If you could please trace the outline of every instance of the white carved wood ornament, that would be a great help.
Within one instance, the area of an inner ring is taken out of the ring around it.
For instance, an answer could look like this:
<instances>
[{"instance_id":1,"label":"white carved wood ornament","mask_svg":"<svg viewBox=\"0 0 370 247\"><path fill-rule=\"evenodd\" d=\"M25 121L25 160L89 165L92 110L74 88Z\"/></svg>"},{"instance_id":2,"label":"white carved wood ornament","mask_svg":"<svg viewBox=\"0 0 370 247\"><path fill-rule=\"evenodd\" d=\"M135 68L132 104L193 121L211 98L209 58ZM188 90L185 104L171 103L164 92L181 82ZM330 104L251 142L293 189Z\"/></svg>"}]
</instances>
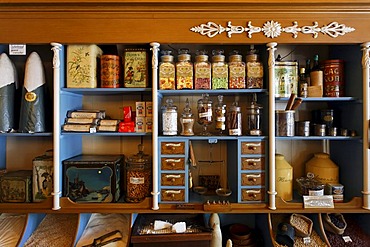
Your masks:
<instances>
[{"instance_id":1,"label":"white carved wood ornament","mask_svg":"<svg viewBox=\"0 0 370 247\"><path fill-rule=\"evenodd\" d=\"M319 28L319 23L315 21L312 26L305 26L299 27L297 21L293 21L293 26L282 27L280 23L276 21L272 20L264 23L262 27L253 26L251 21L248 22L246 27L240 26L236 26L232 25L231 21L228 21L226 27L223 26L210 21L205 24L201 24L190 29L192 31L211 38L215 37L217 35L227 32L227 36L231 39L232 34L240 34L246 32L249 39L253 34L262 32L267 38L274 38L278 37L283 33L288 33L292 34L293 38L297 38L299 33L306 34L312 34L313 38L317 38L320 33L335 38L341 36L356 30L352 27L348 27L344 24L340 24L337 22L332 22Z\"/></svg>"}]
</instances>

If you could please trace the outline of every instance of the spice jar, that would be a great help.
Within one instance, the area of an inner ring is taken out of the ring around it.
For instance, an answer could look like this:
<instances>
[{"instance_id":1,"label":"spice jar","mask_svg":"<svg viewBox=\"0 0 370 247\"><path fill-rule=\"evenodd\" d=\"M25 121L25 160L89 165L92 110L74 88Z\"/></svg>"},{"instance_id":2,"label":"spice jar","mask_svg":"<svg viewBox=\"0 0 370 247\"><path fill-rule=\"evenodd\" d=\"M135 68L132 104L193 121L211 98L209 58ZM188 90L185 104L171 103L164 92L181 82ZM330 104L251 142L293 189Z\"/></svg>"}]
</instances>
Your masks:
<instances>
[{"instance_id":1,"label":"spice jar","mask_svg":"<svg viewBox=\"0 0 370 247\"><path fill-rule=\"evenodd\" d=\"M291 201L293 198L293 169L291 165L286 161L284 155L280 154L275 154L275 174L276 172L275 180L277 195L286 201Z\"/></svg>"},{"instance_id":2,"label":"spice jar","mask_svg":"<svg viewBox=\"0 0 370 247\"><path fill-rule=\"evenodd\" d=\"M212 111L213 103L208 94L202 94L202 98L198 100L198 104L197 108L198 110L198 122L203 128L201 135L210 135L210 134L207 128L208 128L208 125L212 124L213 120L213 115Z\"/></svg>"},{"instance_id":3,"label":"spice jar","mask_svg":"<svg viewBox=\"0 0 370 247\"><path fill-rule=\"evenodd\" d=\"M226 104L223 103L223 97L224 96L220 95L218 97L218 102L216 106L215 107L215 126L216 124L215 128L218 132L218 134L223 135L224 130L226 129L226 124L225 126L226 120Z\"/></svg>"},{"instance_id":4,"label":"spice jar","mask_svg":"<svg viewBox=\"0 0 370 247\"><path fill-rule=\"evenodd\" d=\"M247 116L247 135L258 136L262 135L261 124L261 119L262 111L263 107L261 105L257 104L257 98L256 94L253 94L253 98L251 103L246 112Z\"/></svg>"},{"instance_id":5,"label":"spice jar","mask_svg":"<svg viewBox=\"0 0 370 247\"><path fill-rule=\"evenodd\" d=\"M299 178L296 180L298 185L298 191L300 195L320 196L324 195L324 184L314 178L314 174L310 173L307 173L307 177L303 177Z\"/></svg>"},{"instance_id":6,"label":"spice jar","mask_svg":"<svg viewBox=\"0 0 370 247\"><path fill-rule=\"evenodd\" d=\"M242 122L241 109L238 105L238 102L234 102L230 107L229 110L227 114L227 120L229 132L229 135L234 136L240 136L242 133Z\"/></svg>"},{"instance_id":7,"label":"spice jar","mask_svg":"<svg viewBox=\"0 0 370 247\"><path fill-rule=\"evenodd\" d=\"M203 51L197 51L197 55L195 58L196 60L194 64L194 88L197 89L211 89L211 64L208 60L208 56L206 50L201 50Z\"/></svg>"},{"instance_id":8,"label":"spice jar","mask_svg":"<svg viewBox=\"0 0 370 247\"><path fill-rule=\"evenodd\" d=\"M181 117L180 120L181 125L182 129L180 135L186 136L190 136L194 135L193 127L194 125L194 118L190 107L188 97L186 100L186 104Z\"/></svg>"},{"instance_id":9,"label":"spice jar","mask_svg":"<svg viewBox=\"0 0 370 247\"><path fill-rule=\"evenodd\" d=\"M263 64L260 62L258 54L256 54L257 51L255 50L253 45L252 45L249 52L246 57L246 86L247 88L251 88L262 89L263 87Z\"/></svg>"},{"instance_id":10,"label":"spice jar","mask_svg":"<svg viewBox=\"0 0 370 247\"><path fill-rule=\"evenodd\" d=\"M179 49L178 54L178 61L176 64L176 89L193 89L193 64L191 61L191 56L188 49Z\"/></svg>"},{"instance_id":11,"label":"spice jar","mask_svg":"<svg viewBox=\"0 0 370 247\"><path fill-rule=\"evenodd\" d=\"M212 61L212 89L228 89L228 65L225 61L225 56L223 55L224 51L222 50L213 50L212 53L213 54Z\"/></svg>"},{"instance_id":12,"label":"spice jar","mask_svg":"<svg viewBox=\"0 0 370 247\"><path fill-rule=\"evenodd\" d=\"M145 199L145 197L150 196L152 185L152 177L151 173L152 163L151 164L152 158L148 155L144 154L144 146L141 144L138 145L139 152L135 155L129 156L126 158L125 173L125 202L139 202Z\"/></svg>"},{"instance_id":13,"label":"spice jar","mask_svg":"<svg viewBox=\"0 0 370 247\"><path fill-rule=\"evenodd\" d=\"M162 90L174 90L175 88L175 69L174 58L171 54L172 52L168 50L164 50L166 51L162 51L161 61L159 65L159 88Z\"/></svg>"},{"instance_id":14,"label":"spice jar","mask_svg":"<svg viewBox=\"0 0 370 247\"><path fill-rule=\"evenodd\" d=\"M245 64L242 60L242 55L239 54L239 51L235 50L230 54L229 59L229 65L228 63L229 71L229 88L232 89L242 89L246 88L245 75Z\"/></svg>"},{"instance_id":15,"label":"spice jar","mask_svg":"<svg viewBox=\"0 0 370 247\"><path fill-rule=\"evenodd\" d=\"M177 107L173 105L173 101L172 99L168 99L167 98L166 103L163 107L162 105L162 127L163 135L177 135Z\"/></svg>"}]
</instances>

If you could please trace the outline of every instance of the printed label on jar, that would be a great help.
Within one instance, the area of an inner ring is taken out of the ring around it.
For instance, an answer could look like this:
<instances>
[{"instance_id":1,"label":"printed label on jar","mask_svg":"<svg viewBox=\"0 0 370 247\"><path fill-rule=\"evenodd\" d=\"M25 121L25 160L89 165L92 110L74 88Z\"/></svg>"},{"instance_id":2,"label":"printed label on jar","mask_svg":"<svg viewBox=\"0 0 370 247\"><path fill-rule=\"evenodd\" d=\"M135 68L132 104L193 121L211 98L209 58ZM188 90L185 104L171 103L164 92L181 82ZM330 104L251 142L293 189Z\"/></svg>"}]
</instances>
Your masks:
<instances>
[{"instance_id":1,"label":"printed label on jar","mask_svg":"<svg viewBox=\"0 0 370 247\"><path fill-rule=\"evenodd\" d=\"M130 177L130 184L144 184L145 180L144 178L140 177L141 178L134 177Z\"/></svg>"},{"instance_id":2,"label":"printed label on jar","mask_svg":"<svg viewBox=\"0 0 370 247\"><path fill-rule=\"evenodd\" d=\"M224 117L218 117L217 116L216 121L222 122L225 122L226 118Z\"/></svg>"},{"instance_id":3,"label":"printed label on jar","mask_svg":"<svg viewBox=\"0 0 370 247\"><path fill-rule=\"evenodd\" d=\"M239 129L229 129L229 135L241 135L241 130Z\"/></svg>"},{"instance_id":4,"label":"printed label on jar","mask_svg":"<svg viewBox=\"0 0 370 247\"><path fill-rule=\"evenodd\" d=\"M193 122L193 119L182 119L182 122L185 123L189 123Z\"/></svg>"},{"instance_id":5,"label":"printed label on jar","mask_svg":"<svg viewBox=\"0 0 370 247\"><path fill-rule=\"evenodd\" d=\"M309 196L323 196L324 194L324 190L322 189L320 190L309 190L308 193Z\"/></svg>"},{"instance_id":6,"label":"printed label on jar","mask_svg":"<svg viewBox=\"0 0 370 247\"><path fill-rule=\"evenodd\" d=\"M212 112L210 109L209 111L201 113L199 113L199 117L202 118L208 117L212 116Z\"/></svg>"}]
</instances>

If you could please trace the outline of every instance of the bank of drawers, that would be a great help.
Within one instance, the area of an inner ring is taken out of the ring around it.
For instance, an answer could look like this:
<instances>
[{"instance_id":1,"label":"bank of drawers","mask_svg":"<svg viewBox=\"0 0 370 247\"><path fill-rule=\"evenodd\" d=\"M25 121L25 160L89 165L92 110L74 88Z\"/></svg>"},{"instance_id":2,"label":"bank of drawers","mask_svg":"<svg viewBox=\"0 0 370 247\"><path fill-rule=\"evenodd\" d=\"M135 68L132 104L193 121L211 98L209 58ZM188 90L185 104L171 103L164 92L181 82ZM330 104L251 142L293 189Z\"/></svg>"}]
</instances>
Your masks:
<instances>
[{"instance_id":1,"label":"bank of drawers","mask_svg":"<svg viewBox=\"0 0 370 247\"><path fill-rule=\"evenodd\" d=\"M188 142L187 140L183 141L183 140L176 141L175 139L171 138L160 138L160 170L159 168L160 175L159 183L160 193L160 202L165 203L174 203L172 202L181 203L188 202L188 193L186 188L188 188L188 176L186 162L187 158Z\"/></svg>"},{"instance_id":2,"label":"bank of drawers","mask_svg":"<svg viewBox=\"0 0 370 247\"><path fill-rule=\"evenodd\" d=\"M265 188L266 181L265 162L265 141L257 139L240 139L238 145L239 157L238 166L238 170L239 174L238 179L238 186L239 190L238 201L240 203L247 203L264 202L266 197L265 196L266 191Z\"/></svg>"}]
</instances>

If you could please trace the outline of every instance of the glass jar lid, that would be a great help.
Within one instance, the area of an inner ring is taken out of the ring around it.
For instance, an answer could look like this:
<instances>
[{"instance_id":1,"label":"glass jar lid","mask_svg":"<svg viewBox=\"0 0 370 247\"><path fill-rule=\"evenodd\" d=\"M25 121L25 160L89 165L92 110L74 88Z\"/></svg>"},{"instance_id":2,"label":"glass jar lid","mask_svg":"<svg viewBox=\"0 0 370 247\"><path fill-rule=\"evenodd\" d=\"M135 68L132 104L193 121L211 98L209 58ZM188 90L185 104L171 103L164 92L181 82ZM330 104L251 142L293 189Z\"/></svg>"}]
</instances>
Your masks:
<instances>
[{"instance_id":1,"label":"glass jar lid","mask_svg":"<svg viewBox=\"0 0 370 247\"><path fill-rule=\"evenodd\" d=\"M196 60L198 62L204 62L208 61L208 54L207 56L208 52L205 50L198 50L196 53L195 61Z\"/></svg>"},{"instance_id":2,"label":"glass jar lid","mask_svg":"<svg viewBox=\"0 0 370 247\"><path fill-rule=\"evenodd\" d=\"M139 144L138 147L138 153L134 155L128 156L126 159L127 164L139 164L137 165L151 164L152 160L151 156L147 154L144 154L144 146L143 144Z\"/></svg>"},{"instance_id":3,"label":"glass jar lid","mask_svg":"<svg viewBox=\"0 0 370 247\"><path fill-rule=\"evenodd\" d=\"M232 62L241 62L242 60L242 56L238 50L234 50L230 53L229 57L229 61Z\"/></svg>"},{"instance_id":4,"label":"glass jar lid","mask_svg":"<svg viewBox=\"0 0 370 247\"><path fill-rule=\"evenodd\" d=\"M193 117L192 110L191 110L188 98L186 99L185 108L183 110L182 116L188 118Z\"/></svg>"},{"instance_id":5,"label":"glass jar lid","mask_svg":"<svg viewBox=\"0 0 370 247\"><path fill-rule=\"evenodd\" d=\"M177 106L173 105L173 100L171 99L166 99L166 104L161 107L162 110L167 110L167 111L171 110L175 111L177 110Z\"/></svg>"},{"instance_id":6,"label":"glass jar lid","mask_svg":"<svg viewBox=\"0 0 370 247\"><path fill-rule=\"evenodd\" d=\"M190 61L191 59L191 54L190 56L189 52L190 54L189 49L185 48L182 48L178 50L178 60L182 62L185 61Z\"/></svg>"},{"instance_id":7,"label":"glass jar lid","mask_svg":"<svg viewBox=\"0 0 370 247\"><path fill-rule=\"evenodd\" d=\"M174 58L171 54L173 52L170 50L165 50L161 52L162 56L161 57L161 61L164 62L173 62Z\"/></svg>"},{"instance_id":8,"label":"glass jar lid","mask_svg":"<svg viewBox=\"0 0 370 247\"><path fill-rule=\"evenodd\" d=\"M224 54L224 50L220 49L216 50L213 50L212 53L213 56L212 59L213 62L224 62L225 60L225 56L222 54Z\"/></svg>"}]
</instances>

